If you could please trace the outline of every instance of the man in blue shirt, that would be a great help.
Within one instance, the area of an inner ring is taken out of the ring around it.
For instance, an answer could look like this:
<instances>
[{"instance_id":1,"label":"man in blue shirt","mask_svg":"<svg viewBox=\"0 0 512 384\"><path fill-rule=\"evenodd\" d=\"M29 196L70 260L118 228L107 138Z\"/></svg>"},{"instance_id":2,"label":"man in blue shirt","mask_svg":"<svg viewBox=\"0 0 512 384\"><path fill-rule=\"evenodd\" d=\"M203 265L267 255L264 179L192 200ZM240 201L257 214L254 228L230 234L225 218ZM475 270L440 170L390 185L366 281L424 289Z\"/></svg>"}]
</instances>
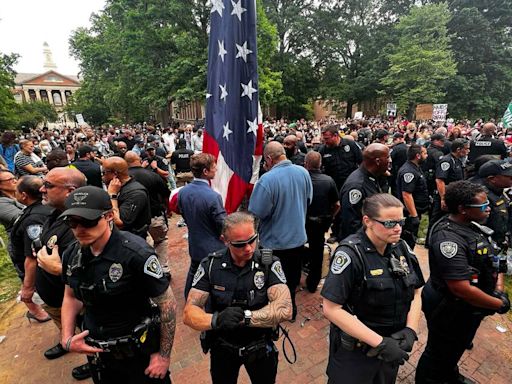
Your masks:
<instances>
[{"instance_id":1,"label":"man in blue shirt","mask_svg":"<svg viewBox=\"0 0 512 384\"><path fill-rule=\"evenodd\" d=\"M307 207L312 202L313 190L310 174L302 167L295 165L289 160L287 160L284 148L279 142L274 141L267 144L264 150L264 160L267 171L255 185L249 204L249 211L259 218L260 222L259 228L260 242L263 248L271 248L281 261L291 295L293 307L293 321L297 313L295 301L295 291L300 282L301 272L301 259L303 252L303 247L307 240L305 226Z\"/></svg>"}]
</instances>

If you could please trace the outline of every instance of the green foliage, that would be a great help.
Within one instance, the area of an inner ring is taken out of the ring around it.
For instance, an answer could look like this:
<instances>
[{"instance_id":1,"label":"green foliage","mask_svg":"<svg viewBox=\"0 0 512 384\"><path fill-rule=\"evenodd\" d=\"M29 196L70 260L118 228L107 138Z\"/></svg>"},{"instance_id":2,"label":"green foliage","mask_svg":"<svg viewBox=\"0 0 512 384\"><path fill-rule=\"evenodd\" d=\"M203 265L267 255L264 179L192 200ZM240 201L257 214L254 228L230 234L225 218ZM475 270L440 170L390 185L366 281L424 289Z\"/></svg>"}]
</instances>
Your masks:
<instances>
[{"instance_id":1,"label":"green foliage","mask_svg":"<svg viewBox=\"0 0 512 384\"><path fill-rule=\"evenodd\" d=\"M32 101L30 102L25 102L20 104L16 104L15 109L17 116L17 122L18 126L25 126L34 128L38 125L42 123L53 122L57 121L58 115L53 105L43 101Z\"/></svg>"},{"instance_id":2,"label":"green foliage","mask_svg":"<svg viewBox=\"0 0 512 384\"><path fill-rule=\"evenodd\" d=\"M450 38L448 34L447 25L451 17L448 7L445 2L418 7L413 7L408 15L402 18L395 28L399 36L398 44L392 48L388 55L389 67L385 76L380 80L397 103L400 109L408 109L410 112L417 103L429 103L440 102L444 100L446 86L448 81L456 75L456 65L450 47Z\"/></svg>"},{"instance_id":3,"label":"green foliage","mask_svg":"<svg viewBox=\"0 0 512 384\"><path fill-rule=\"evenodd\" d=\"M19 289L21 284L7 251L6 247L0 245L0 303L10 299L14 298ZM8 237L3 226L0 226L0 235L3 245L7 246Z\"/></svg>"},{"instance_id":4,"label":"green foliage","mask_svg":"<svg viewBox=\"0 0 512 384\"><path fill-rule=\"evenodd\" d=\"M13 129L17 123L17 117L15 112L16 102L10 89L14 84L15 73L13 68L18 58L17 54L6 55L0 53L0 130Z\"/></svg>"}]
</instances>

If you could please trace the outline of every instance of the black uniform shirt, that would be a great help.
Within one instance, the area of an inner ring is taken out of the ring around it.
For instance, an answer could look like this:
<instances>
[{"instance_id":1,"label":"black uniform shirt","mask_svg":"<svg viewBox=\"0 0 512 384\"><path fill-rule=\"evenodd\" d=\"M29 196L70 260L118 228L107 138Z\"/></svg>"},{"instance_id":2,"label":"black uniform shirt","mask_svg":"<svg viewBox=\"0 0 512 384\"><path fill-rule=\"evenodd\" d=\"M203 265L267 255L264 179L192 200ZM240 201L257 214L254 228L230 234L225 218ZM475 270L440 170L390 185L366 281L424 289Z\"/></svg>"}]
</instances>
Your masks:
<instances>
[{"instance_id":1,"label":"black uniform shirt","mask_svg":"<svg viewBox=\"0 0 512 384\"><path fill-rule=\"evenodd\" d=\"M54 209L43 227L43 231L41 237L41 244L47 248L47 252L50 254L56 243L62 261L62 256L66 249L76 241L76 240L70 228L62 218L58 218L62 212ZM38 266L36 274L36 290L47 305L58 308L61 307L64 293L64 285L60 275L54 275L47 272Z\"/></svg>"},{"instance_id":2,"label":"black uniform shirt","mask_svg":"<svg viewBox=\"0 0 512 384\"><path fill-rule=\"evenodd\" d=\"M448 154L450 155L443 156L438 162L436 166L436 172L435 177L444 181L446 185L452 182L462 180L464 179L464 171L462 163L459 158L454 158L452 154Z\"/></svg>"},{"instance_id":3,"label":"black uniform shirt","mask_svg":"<svg viewBox=\"0 0 512 384\"><path fill-rule=\"evenodd\" d=\"M364 199L375 194L388 192L388 187L386 177L376 178L365 169L362 166L350 174L340 192L342 220L341 225L341 239L356 232L361 226L362 217L361 212L362 206Z\"/></svg>"},{"instance_id":4,"label":"black uniform shirt","mask_svg":"<svg viewBox=\"0 0 512 384\"><path fill-rule=\"evenodd\" d=\"M393 146L390 152L390 156L392 161L392 175L396 178L398 171L407 160L407 154L408 148L407 144L403 143L398 143L397 145Z\"/></svg>"},{"instance_id":5,"label":"black uniform shirt","mask_svg":"<svg viewBox=\"0 0 512 384\"><path fill-rule=\"evenodd\" d=\"M171 157L171 164L175 164L176 173L189 172L191 171L190 164L190 158L194 153L194 151L186 149L179 149L174 151Z\"/></svg>"},{"instance_id":6,"label":"black uniform shirt","mask_svg":"<svg viewBox=\"0 0 512 384\"><path fill-rule=\"evenodd\" d=\"M161 156L155 155L154 157L150 158L151 157L146 157L145 161L146 160L150 163L155 160L156 160L157 164L157 168L158 168L163 171L167 172L169 171L169 167L168 162L165 158ZM151 167L149 163L146 168L147 169L151 171L156 173L157 171L152 168Z\"/></svg>"},{"instance_id":7,"label":"black uniform shirt","mask_svg":"<svg viewBox=\"0 0 512 384\"><path fill-rule=\"evenodd\" d=\"M335 147L328 147L324 145L321 146L318 151L322 156L322 164L324 173L332 177L336 183L338 190L340 190L345 181L351 173L351 172L355 170L362 161L362 152L353 140L341 139L339 145Z\"/></svg>"},{"instance_id":8,"label":"black uniform shirt","mask_svg":"<svg viewBox=\"0 0 512 384\"><path fill-rule=\"evenodd\" d=\"M133 232L141 229L144 225L148 225L151 220L151 213L149 204L148 193L143 185L131 178L127 183L122 186L118 197L118 201L120 218L123 222L123 230Z\"/></svg>"},{"instance_id":9,"label":"black uniform shirt","mask_svg":"<svg viewBox=\"0 0 512 384\"><path fill-rule=\"evenodd\" d=\"M424 285L424 280L418 261L404 241L392 245L388 245L383 255L379 254L362 229L348 237L338 246L332 259L330 269L322 290L321 295L328 300L339 305L358 317L362 322L381 335L386 336L401 329L405 326L410 304L414 297L414 290ZM406 273L404 277L395 277L390 273L389 262L392 255L399 261ZM361 258L357 255L354 246L360 251Z\"/></svg>"},{"instance_id":10,"label":"black uniform shirt","mask_svg":"<svg viewBox=\"0 0 512 384\"><path fill-rule=\"evenodd\" d=\"M470 151L468 155L468 161L472 164L479 157L483 155L495 155L497 159L505 159L507 156L507 150L505 144L502 140L496 139L491 136L482 136L476 140L472 140L470 143Z\"/></svg>"},{"instance_id":11,"label":"black uniform shirt","mask_svg":"<svg viewBox=\"0 0 512 384\"><path fill-rule=\"evenodd\" d=\"M397 176L397 191L399 199L403 202L402 192L407 192L412 194L416 209L422 213L428 211L429 201L429 197L427 185L427 181L420 167L408 160L400 169Z\"/></svg>"},{"instance_id":12,"label":"black uniform shirt","mask_svg":"<svg viewBox=\"0 0 512 384\"><path fill-rule=\"evenodd\" d=\"M139 166L140 167L129 167L129 175L145 187L147 191L152 191L149 194L150 207L151 211L151 216L154 217L160 216L165 213L169 198L170 192L162 177L150 171Z\"/></svg>"},{"instance_id":13,"label":"black uniform shirt","mask_svg":"<svg viewBox=\"0 0 512 384\"><path fill-rule=\"evenodd\" d=\"M239 306L245 309L256 310L261 308L269 303L267 291L271 286L278 284L286 284L286 279L280 261L275 256L268 272L260 260L258 249L250 261L242 268L237 267L233 262L229 250L225 249L211 254L201 261L193 280L192 287L210 294L211 312L220 311L229 306ZM268 333L271 329L252 327L243 327L239 329L227 331L215 331L215 335L235 345L246 345Z\"/></svg>"},{"instance_id":14,"label":"black uniform shirt","mask_svg":"<svg viewBox=\"0 0 512 384\"><path fill-rule=\"evenodd\" d=\"M95 187L103 188L101 170L100 166L91 160L80 159L70 164L77 169L86 176L87 181L87 185L97 186Z\"/></svg>"},{"instance_id":15,"label":"black uniform shirt","mask_svg":"<svg viewBox=\"0 0 512 384\"><path fill-rule=\"evenodd\" d=\"M307 215L309 217L330 217L332 214L332 207L339 199L338 191L335 183L331 176L323 174L318 170L309 170L310 175L313 187L313 198L310 205L308 206Z\"/></svg>"},{"instance_id":16,"label":"black uniform shirt","mask_svg":"<svg viewBox=\"0 0 512 384\"><path fill-rule=\"evenodd\" d=\"M76 298L85 304L84 329L89 329L91 338L102 340L130 334L134 327L151 314L151 310L149 298L158 297L166 291L169 285L168 281L165 277L154 250L143 240L137 236L125 231L114 230L104 249L101 254L95 257L88 248L80 248L78 243L66 251L63 257L63 280L72 288ZM89 287L85 289L80 287Z\"/></svg>"},{"instance_id":17,"label":"black uniform shirt","mask_svg":"<svg viewBox=\"0 0 512 384\"><path fill-rule=\"evenodd\" d=\"M294 155L289 159L293 164L301 166L304 166L305 156L305 154L298 150L296 154Z\"/></svg>"}]
</instances>

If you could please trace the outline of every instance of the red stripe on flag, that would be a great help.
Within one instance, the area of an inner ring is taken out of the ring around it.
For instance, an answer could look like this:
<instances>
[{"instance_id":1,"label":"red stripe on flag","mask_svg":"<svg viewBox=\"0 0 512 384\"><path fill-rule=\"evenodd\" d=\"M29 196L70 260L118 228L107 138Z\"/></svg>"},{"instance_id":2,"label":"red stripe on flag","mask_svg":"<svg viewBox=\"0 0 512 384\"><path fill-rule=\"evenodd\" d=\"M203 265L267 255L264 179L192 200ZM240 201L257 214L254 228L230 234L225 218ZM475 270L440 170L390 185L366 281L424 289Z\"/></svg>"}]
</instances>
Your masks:
<instances>
[{"instance_id":1,"label":"red stripe on flag","mask_svg":"<svg viewBox=\"0 0 512 384\"><path fill-rule=\"evenodd\" d=\"M249 188L249 186L253 186L247 183L236 174L234 173L229 182L227 195L226 197L225 208L228 214L236 211L241 203Z\"/></svg>"},{"instance_id":2,"label":"red stripe on flag","mask_svg":"<svg viewBox=\"0 0 512 384\"><path fill-rule=\"evenodd\" d=\"M204 138L203 139L203 152L206 153L212 154L217 160L219 152L219 147L215 139L208 134L206 130L203 133Z\"/></svg>"},{"instance_id":3,"label":"red stripe on flag","mask_svg":"<svg viewBox=\"0 0 512 384\"><path fill-rule=\"evenodd\" d=\"M263 127L262 123L259 123L258 126L258 130L256 143L255 150L254 154L257 156L262 156L263 154Z\"/></svg>"}]
</instances>

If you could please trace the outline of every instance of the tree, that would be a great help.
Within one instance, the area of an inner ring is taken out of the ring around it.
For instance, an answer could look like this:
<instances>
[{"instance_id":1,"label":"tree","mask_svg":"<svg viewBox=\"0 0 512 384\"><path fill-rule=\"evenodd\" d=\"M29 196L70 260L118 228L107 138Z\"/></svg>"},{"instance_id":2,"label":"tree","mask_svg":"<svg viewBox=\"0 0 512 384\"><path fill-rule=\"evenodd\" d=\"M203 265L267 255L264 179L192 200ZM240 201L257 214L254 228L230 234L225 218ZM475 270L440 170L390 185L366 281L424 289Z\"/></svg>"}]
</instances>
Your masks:
<instances>
[{"instance_id":1,"label":"tree","mask_svg":"<svg viewBox=\"0 0 512 384\"><path fill-rule=\"evenodd\" d=\"M388 55L389 67L385 76L381 81L382 85L386 88L388 94L393 96L399 107L408 110L408 118L412 119L416 103L428 103L444 101L445 91L448 81L456 75L456 65L450 47L450 38L448 34L447 25L451 17L448 6L444 3L411 8L410 13L401 19L395 28L399 36L398 44L391 49Z\"/></svg>"},{"instance_id":2,"label":"tree","mask_svg":"<svg viewBox=\"0 0 512 384\"><path fill-rule=\"evenodd\" d=\"M17 115L17 124L20 126L25 126L33 128L37 127L40 124L46 124L49 122L54 122L58 120L58 115L53 105L49 104L48 102L42 101L31 101L29 102L25 102L20 104L16 104L15 110Z\"/></svg>"},{"instance_id":3,"label":"tree","mask_svg":"<svg viewBox=\"0 0 512 384\"><path fill-rule=\"evenodd\" d=\"M14 85L15 72L13 68L19 56L15 54L8 55L4 54L0 54L0 130L13 129L13 127L17 125L16 102L10 88Z\"/></svg>"}]
</instances>

